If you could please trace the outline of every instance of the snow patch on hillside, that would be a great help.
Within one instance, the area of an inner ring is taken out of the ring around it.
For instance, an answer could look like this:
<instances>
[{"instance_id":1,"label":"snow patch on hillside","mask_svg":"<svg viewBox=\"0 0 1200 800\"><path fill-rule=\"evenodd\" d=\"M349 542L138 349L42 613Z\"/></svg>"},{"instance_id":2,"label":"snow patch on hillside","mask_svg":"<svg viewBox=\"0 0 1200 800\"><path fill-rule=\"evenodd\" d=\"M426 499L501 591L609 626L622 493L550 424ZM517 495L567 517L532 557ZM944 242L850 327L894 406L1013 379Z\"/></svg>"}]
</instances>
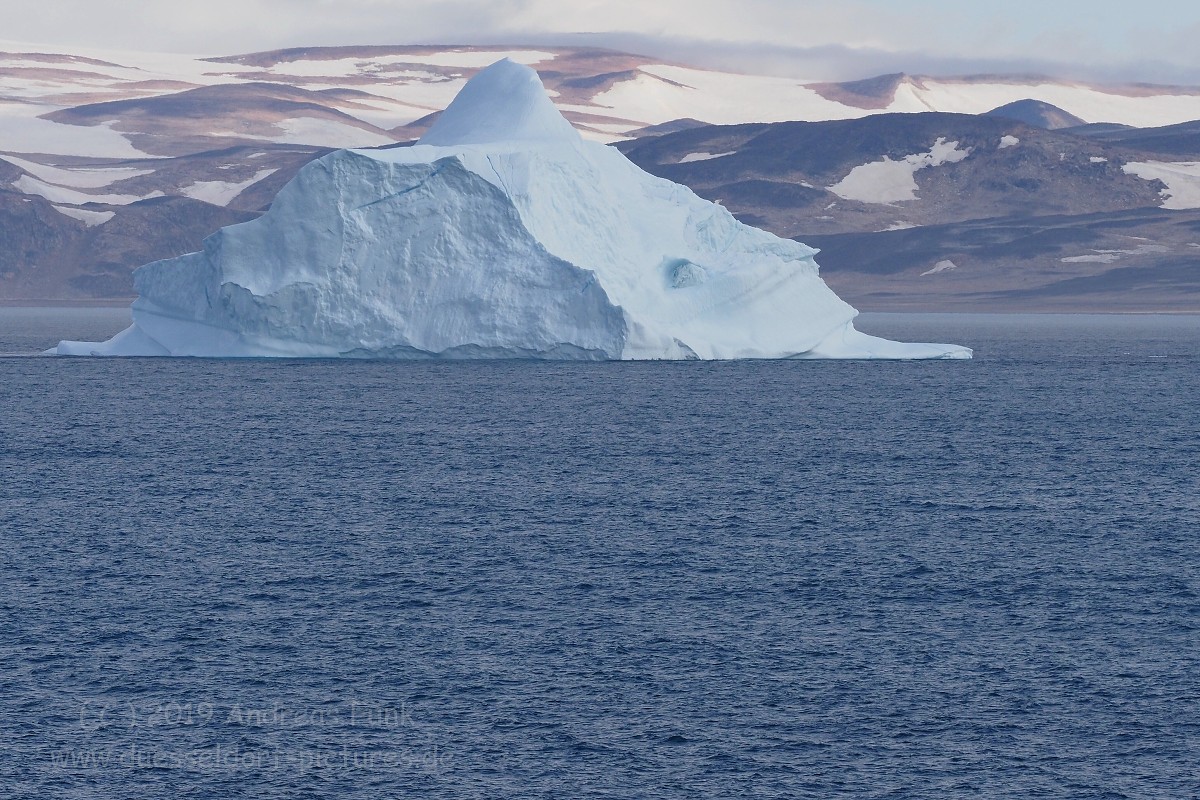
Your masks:
<instances>
[{"instance_id":1,"label":"snow patch on hillside","mask_svg":"<svg viewBox=\"0 0 1200 800\"><path fill-rule=\"evenodd\" d=\"M1122 256L1118 253L1109 251L1076 256L1066 257L1059 259L1063 263L1101 263L1105 264L1117 262Z\"/></svg>"},{"instance_id":2,"label":"snow patch on hillside","mask_svg":"<svg viewBox=\"0 0 1200 800\"><path fill-rule=\"evenodd\" d=\"M469 70L482 68L501 58L524 64L533 64L551 61L558 56L554 53L537 50L492 50L486 51L449 50L437 53L417 54L399 54L331 59L303 58L275 63L269 69L271 73L284 77L317 78L343 78L376 77L383 81L405 84L423 82L432 83L447 82L447 77L439 72L410 68L416 66Z\"/></svg>"},{"instance_id":3,"label":"snow patch on hillside","mask_svg":"<svg viewBox=\"0 0 1200 800\"><path fill-rule=\"evenodd\" d=\"M390 80L414 81L427 80L443 80L443 76L432 72L417 70L400 70L386 69L387 65L401 63L412 63L407 61L400 61L394 58L381 58L301 59L284 61L271 65L268 71L279 76L303 78L340 78L378 75L386 71L386 78Z\"/></svg>"},{"instance_id":4,"label":"snow patch on hillside","mask_svg":"<svg viewBox=\"0 0 1200 800\"><path fill-rule=\"evenodd\" d=\"M405 77L413 75L421 79L444 79L440 74L431 72L418 73L410 71L401 73L389 68L396 66L421 65L433 67L448 68L481 69L500 59L504 59L528 65L551 61L557 57L556 53L540 50L471 50L450 49L440 52L421 54L412 53L336 59L301 59L286 61L275 65L271 68L282 73L315 75L352 75L376 72L385 72L389 78L399 74Z\"/></svg>"},{"instance_id":5,"label":"snow patch on hillside","mask_svg":"<svg viewBox=\"0 0 1200 800\"><path fill-rule=\"evenodd\" d=\"M923 277L957 269L958 267L952 260L943 260L936 263L933 268L920 274Z\"/></svg>"},{"instance_id":6,"label":"snow patch on hillside","mask_svg":"<svg viewBox=\"0 0 1200 800\"><path fill-rule=\"evenodd\" d=\"M94 227L104 224L110 220L115 216L115 212L111 211L97 211L54 205L52 207L61 214L84 222L87 227Z\"/></svg>"},{"instance_id":7,"label":"snow patch on hillside","mask_svg":"<svg viewBox=\"0 0 1200 800\"><path fill-rule=\"evenodd\" d=\"M517 63L529 65L556 59L556 54L548 51L530 50L512 50L508 51L492 50L477 51L463 50L451 50L427 55L404 55L402 58L405 63L423 64L431 66L448 67L483 68L499 60L506 59Z\"/></svg>"},{"instance_id":8,"label":"snow patch on hillside","mask_svg":"<svg viewBox=\"0 0 1200 800\"><path fill-rule=\"evenodd\" d=\"M17 180L11 183L13 187L26 194L38 195L54 203L77 205L96 203L111 205L127 205L145 199L162 196L163 192L159 191L144 195L106 194L91 194L43 182L29 175L23 175Z\"/></svg>"},{"instance_id":9,"label":"snow patch on hillside","mask_svg":"<svg viewBox=\"0 0 1200 800\"><path fill-rule=\"evenodd\" d=\"M250 178L242 182L199 181L179 190L182 195L215 205L226 206L246 189L277 171L277 169L265 169L258 172Z\"/></svg>"},{"instance_id":10,"label":"snow patch on hillside","mask_svg":"<svg viewBox=\"0 0 1200 800\"><path fill-rule=\"evenodd\" d=\"M1200 162L1129 162L1122 167L1124 172L1146 180L1161 180L1167 187L1161 193L1163 200L1162 207L1166 209L1179 210L1200 208Z\"/></svg>"},{"instance_id":11,"label":"snow patch on hillside","mask_svg":"<svg viewBox=\"0 0 1200 800\"><path fill-rule=\"evenodd\" d=\"M844 199L866 203L887 205L914 200L918 189L915 179L915 172L925 168L960 162L970 154L972 149L959 150L957 141L947 142L944 137L939 137L929 152L910 155L898 162L885 155L882 160L855 167L842 180L827 189Z\"/></svg>"},{"instance_id":12,"label":"snow patch on hillside","mask_svg":"<svg viewBox=\"0 0 1200 800\"><path fill-rule=\"evenodd\" d=\"M365 86L372 94L384 97L400 106L396 118L384 127L393 127L410 123L433 112L443 110L466 84L466 78L457 77L449 80L400 82L383 81ZM357 111L353 109L346 109L347 113L357 116ZM595 114L595 109L586 106L585 111Z\"/></svg>"},{"instance_id":13,"label":"snow patch on hillside","mask_svg":"<svg viewBox=\"0 0 1200 800\"><path fill-rule=\"evenodd\" d=\"M153 170L115 167L111 168L85 167L70 169L46 165L9 155L3 155L0 159L5 160L37 178L51 184L81 189L103 188L119 181L152 174Z\"/></svg>"},{"instance_id":14,"label":"snow patch on hillside","mask_svg":"<svg viewBox=\"0 0 1200 800\"><path fill-rule=\"evenodd\" d=\"M1061 263L1101 263L1106 264L1118 262L1125 256L1134 256L1152 254L1158 254L1170 252L1170 248L1162 245L1143 244L1131 249L1104 249L1094 250L1089 254L1060 258Z\"/></svg>"},{"instance_id":15,"label":"snow patch on hillside","mask_svg":"<svg viewBox=\"0 0 1200 800\"><path fill-rule=\"evenodd\" d=\"M1005 149L1016 146L1020 143L1020 139L1018 137L1010 135L1006 135L1001 138L997 149Z\"/></svg>"},{"instance_id":16,"label":"snow patch on hillside","mask_svg":"<svg viewBox=\"0 0 1200 800\"><path fill-rule=\"evenodd\" d=\"M88 126L67 125L40 118L43 115L58 110L59 106L36 104L4 102L0 99L0 150L19 153L68 154L74 156L108 158L149 158L153 157L137 149L121 134L111 129L110 123Z\"/></svg>"},{"instance_id":17,"label":"snow patch on hillside","mask_svg":"<svg viewBox=\"0 0 1200 800\"><path fill-rule=\"evenodd\" d=\"M689 153L680 159L677 163L689 163L715 159L721 158L735 154L735 151L721 153L715 154L704 152Z\"/></svg>"},{"instance_id":18,"label":"snow patch on hillside","mask_svg":"<svg viewBox=\"0 0 1200 800\"><path fill-rule=\"evenodd\" d=\"M1200 97L1194 94L1136 94L1104 91L1100 88L1064 82L1031 83L1016 81L989 83L985 81L957 81L950 79L922 78L920 87L912 88L912 98L905 104L893 103L886 111L919 111L932 110L954 113L979 114L1020 100L1035 99L1058 107L1088 122L1113 122L1143 127L1163 126L1196 120Z\"/></svg>"},{"instance_id":19,"label":"snow patch on hillside","mask_svg":"<svg viewBox=\"0 0 1200 800\"><path fill-rule=\"evenodd\" d=\"M300 144L338 149L373 147L396 143L393 137L361 128L342 122L311 117L297 117L274 123L282 132L274 136L256 135L229 132L229 136L245 139L251 139L288 144Z\"/></svg>"},{"instance_id":20,"label":"snow patch on hillside","mask_svg":"<svg viewBox=\"0 0 1200 800\"><path fill-rule=\"evenodd\" d=\"M869 112L828 100L796 80L775 77L742 75L663 65L643 66L636 78L617 83L593 99L594 105L612 109L616 115L650 125L683 118L701 119L713 124L737 124L747 122L775 122L796 120L845 119L865 116ZM593 106L560 106L572 110L597 113Z\"/></svg>"},{"instance_id":21,"label":"snow patch on hillside","mask_svg":"<svg viewBox=\"0 0 1200 800\"><path fill-rule=\"evenodd\" d=\"M283 136L276 138L276 142L291 144L309 144L323 148L376 148L380 145L396 143L396 139L381 133L376 133L332 120L321 120L308 116L298 116L298 118L278 122L277 126L283 128Z\"/></svg>"}]
</instances>

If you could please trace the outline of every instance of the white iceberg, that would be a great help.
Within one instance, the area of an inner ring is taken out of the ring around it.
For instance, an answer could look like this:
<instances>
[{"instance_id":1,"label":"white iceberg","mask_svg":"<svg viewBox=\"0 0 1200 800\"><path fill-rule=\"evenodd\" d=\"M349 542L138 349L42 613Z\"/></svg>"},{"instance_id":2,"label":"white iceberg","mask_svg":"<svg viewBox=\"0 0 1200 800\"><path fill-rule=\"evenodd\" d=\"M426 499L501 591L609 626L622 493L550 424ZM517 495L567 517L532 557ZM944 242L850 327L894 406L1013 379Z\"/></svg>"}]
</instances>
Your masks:
<instances>
[{"instance_id":1,"label":"white iceberg","mask_svg":"<svg viewBox=\"0 0 1200 800\"><path fill-rule=\"evenodd\" d=\"M63 342L52 352L64 355L263 357L518 357L608 359L862 358L969 358L969 348L939 344L900 344L855 331L856 311L826 287L812 258L816 250L739 223L724 207L699 198L686 187L646 174L613 148L583 140L551 103L533 69L503 59L472 78L430 131L410 148L336 151L302 168L260 219L219 230L205 241L203 251L147 265L136 271L132 326L104 343Z\"/></svg>"}]
</instances>

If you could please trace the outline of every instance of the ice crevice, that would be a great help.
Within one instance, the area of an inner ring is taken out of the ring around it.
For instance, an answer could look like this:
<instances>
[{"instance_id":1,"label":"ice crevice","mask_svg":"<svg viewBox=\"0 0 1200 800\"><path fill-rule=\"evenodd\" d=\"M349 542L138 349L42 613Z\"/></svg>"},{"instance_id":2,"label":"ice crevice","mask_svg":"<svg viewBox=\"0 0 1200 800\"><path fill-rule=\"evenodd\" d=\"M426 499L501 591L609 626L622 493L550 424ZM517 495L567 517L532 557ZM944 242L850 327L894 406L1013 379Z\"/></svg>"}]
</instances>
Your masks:
<instances>
[{"instance_id":1,"label":"ice crevice","mask_svg":"<svg viewBox=\"0 0 1200 800\"><path fill-rule=\"evenodd\" d=\"M427 177L416 184L384 196L380 198L355 207L354 210L359 211L403 196L423 188L426 183L439 175L444 168L445 163L439 163L434 171L430 173Z\"/></svg>"}]
</instances>

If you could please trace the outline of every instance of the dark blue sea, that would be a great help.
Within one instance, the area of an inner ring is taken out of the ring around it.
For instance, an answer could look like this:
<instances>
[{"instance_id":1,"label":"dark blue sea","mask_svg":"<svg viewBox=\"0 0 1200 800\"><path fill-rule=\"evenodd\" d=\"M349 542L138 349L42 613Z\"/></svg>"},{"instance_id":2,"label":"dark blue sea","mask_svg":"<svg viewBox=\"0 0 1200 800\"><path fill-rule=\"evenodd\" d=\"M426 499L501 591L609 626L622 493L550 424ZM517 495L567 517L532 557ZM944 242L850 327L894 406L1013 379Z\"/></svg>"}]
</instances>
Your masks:
<instances>
[{"instance_id":1,"label":"dark blue sea","mask_svg":"<svg viewBox=\"0 0 1200 800\"><path fill-rule=\"evenodd\" d=\"M0 358L0 797L9 798L1074 798L1191 798L1200 796L1200 317L864 315L868 333L972 345L978 358L959 362L538 363ZM124 325L125 311L0 309L0 352L33 353L63 338L104 337Z\"/></svg>"}]
</instances>

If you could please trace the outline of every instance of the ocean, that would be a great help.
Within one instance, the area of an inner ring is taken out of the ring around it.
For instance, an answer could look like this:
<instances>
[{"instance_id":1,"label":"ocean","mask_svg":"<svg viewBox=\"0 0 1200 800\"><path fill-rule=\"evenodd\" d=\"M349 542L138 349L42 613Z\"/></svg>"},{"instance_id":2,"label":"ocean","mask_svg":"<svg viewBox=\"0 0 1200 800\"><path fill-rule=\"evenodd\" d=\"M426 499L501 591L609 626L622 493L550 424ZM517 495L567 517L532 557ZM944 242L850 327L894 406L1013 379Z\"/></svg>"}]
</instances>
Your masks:
<instances>
[{"instance_id":1,"label":"ocean","mask_svg":"<svg viewBox=\"0 0 1200 800\"><path fill-rule=\"evenodd\" d=\"M1200 796L1200 316L863 315L861 328L876 335L973 346L974 361L645 363L290 361L33 358L60 338L104 338L128 323L124 309L0 309L0 354L0 385L0 796L18 798L790 797L1183 798Z\"/></svg>"}]
</instances>

